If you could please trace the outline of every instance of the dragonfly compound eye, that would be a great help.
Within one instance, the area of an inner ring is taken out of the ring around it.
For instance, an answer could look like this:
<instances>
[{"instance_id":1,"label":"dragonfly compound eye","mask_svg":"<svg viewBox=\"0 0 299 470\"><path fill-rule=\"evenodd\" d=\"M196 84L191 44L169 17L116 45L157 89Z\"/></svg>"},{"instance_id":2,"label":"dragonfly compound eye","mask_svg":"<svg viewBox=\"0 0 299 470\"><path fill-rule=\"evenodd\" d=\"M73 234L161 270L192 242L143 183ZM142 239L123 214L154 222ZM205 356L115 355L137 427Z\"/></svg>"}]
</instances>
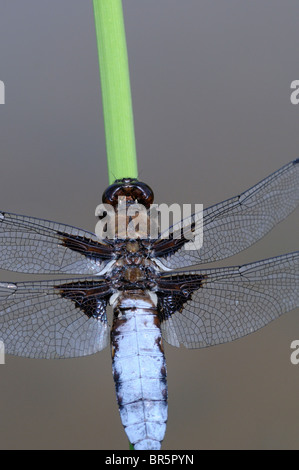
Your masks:
<instances>
[{"instance_id":1,"label":"dragonfly compound eye","mask_svg":"<svg viewBox=\"0 0 299 470\"><path fill-rule=\"evenodd\" d=\"M154 196L152 189L145 183L141 182L136 179L126 178L119 180L117 180L104 191L102 198L103 203L112 205L114 208L118 203L118 198L125 197L128 204L136 203L141 204L148 209L153 202Z\"/></svg>"}]
</instances>

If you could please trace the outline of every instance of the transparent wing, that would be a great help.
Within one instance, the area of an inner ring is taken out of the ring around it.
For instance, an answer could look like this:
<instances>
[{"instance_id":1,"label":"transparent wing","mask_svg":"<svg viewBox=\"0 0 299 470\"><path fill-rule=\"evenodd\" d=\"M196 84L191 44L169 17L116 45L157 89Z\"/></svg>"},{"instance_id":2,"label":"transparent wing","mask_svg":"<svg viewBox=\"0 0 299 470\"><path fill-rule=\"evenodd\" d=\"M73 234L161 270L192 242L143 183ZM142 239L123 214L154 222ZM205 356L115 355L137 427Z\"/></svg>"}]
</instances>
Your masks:
<instances>
[{"instance_id":1,"label":"transparent wing","mask_svg":"<svg viewBox=\"0 0 299 470\"><path fill-rule=\"evenodd\" d=\"M299 251L289 254L237 267L185 272L171 275L163 274L161 279L170 289L171 283L178 287L178 278L180 289L176 288L177 296L176 305L169 306L177 309L175 313L166 315L161 325L163 336L166 341L175 346L183 345L189 348L201 348L231 341L240 338L261 328L281 315L299 306ZM167 306L165 301L164 306L167 312ZM164 290L165 299L168 296ZM183 295L184 299L179 298Z\"/></svg>"},{"instance_id":2,"label":"transparent wing","mask_svg":"<svg viewBox=\"0 0 299 470\"><path fill-rule=\"evenodd\" d=\"M65 281L48 281L15 283L0 283L0 338L4 343L6 353L21 356L36 358L65 358L81 356L92 354L105 348L109 341L109 329L106 318L106 306L109 293L109 287L106 280L96 278L96 280L73 279Z\"/></svg>"},{"instance_id":3,"label":"transparent wing","mask_svg":"<svg viewBox=\"0 0 299 470\"><path fill-rule=\"evenodd\" d=\"M299 158L285 166L240 195L227 200L203 210L203 247L199 250L188 250L188 238L174 241L170 239L158 240L152 245L153 253L166 268L176 269L223 259L231 256L247 248L265 235L279 222L288 216L299 205ZM184 220L185 234L192 232L196 235L196 227L194 223L197 218L197 213L189 219ZM180 232L180 225L172 226L172 233Z\"/></svg>"},{"instance_id":4,"label":"transparent wing","mask_svg":"<svg viewBox=\"0 0 299 470\"><path fill-rule=\"evenodd\" d=\"M97 274L102 272L107 263L112 259L112 250L110 244L100 243L94 234L69 226L35 218L3 212L0 212L0 268L18 272L43 274L52 273L79 274Z\"/></svg>"}]
</instances>

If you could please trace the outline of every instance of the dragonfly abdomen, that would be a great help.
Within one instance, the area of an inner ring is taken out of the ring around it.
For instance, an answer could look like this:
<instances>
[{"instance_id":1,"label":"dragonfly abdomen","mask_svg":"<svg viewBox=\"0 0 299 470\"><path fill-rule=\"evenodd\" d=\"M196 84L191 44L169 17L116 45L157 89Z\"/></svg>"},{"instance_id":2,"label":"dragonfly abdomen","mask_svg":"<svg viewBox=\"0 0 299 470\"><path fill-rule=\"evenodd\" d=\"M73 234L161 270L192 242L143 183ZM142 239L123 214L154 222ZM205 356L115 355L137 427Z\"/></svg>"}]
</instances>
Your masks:
<instances>
[{"instance_id":1,"label":"dragonfly abdomen","mask_svg":"<svg viewBox=\"0 0 299 470\"><path fill-rule=\"evenodd\" d=\"M134 445L135 450L160 449L166 428L167 414L167 397L166 364L163 350L160 323L157 315L156 302L151 295L141 291L127 292L120 293L113 305L114 319L111 334L111 344L113 368L113 374L121 419L130 442Z\"/></svg>"}]
</instances>

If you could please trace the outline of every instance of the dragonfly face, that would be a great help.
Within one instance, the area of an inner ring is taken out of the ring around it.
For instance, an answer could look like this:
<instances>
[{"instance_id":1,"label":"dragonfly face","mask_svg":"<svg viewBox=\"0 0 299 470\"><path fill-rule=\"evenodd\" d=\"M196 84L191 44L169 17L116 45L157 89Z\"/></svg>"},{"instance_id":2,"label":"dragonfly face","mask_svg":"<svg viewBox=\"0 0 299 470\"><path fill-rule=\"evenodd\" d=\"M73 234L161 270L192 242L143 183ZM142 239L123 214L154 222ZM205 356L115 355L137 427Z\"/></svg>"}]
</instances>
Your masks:
<instances>
[{"instance_id":1,"label":"dragonfly face","mask_svg":"<svg viewBox=\"0 0 299 470\"><path fill-rule=\"evenodd\" d=\"M118 227L114 239L99 239L93 234L80 229L35 218L0 212L0 268L26 273L45 274L51 273L76 275L80 277L61 280L14 283L0 283L0 340L4 341L6 353L29 357L62 358L83 356L100 351L110 343L116 392L121 418L127 434L135 449L159 449L165 433L167 417L167 401L166 364L163 349L163 340L174 346L183 345L188 348L201 348L234 340L257 330L281 315L299 306L299 251L241 266L213 269L199 269L192 266L226 258L247 248L266 234L299 205L299 160L295 160L240 195L205 209L203 214L204 244L200 250L185 249L190 242L186 234L196 232L196 213L184 221L185 232L179 240L172 235L178 231L177 225L171 227L168 239L161 233L153 240L146 230L143 237L122 237ZM123 198L125 210L137 203L144 205L147 212L153 201L153 193L147 185L136 180L126 179L116 182L104 192L103 202L117 209L117 199ZM109 303L113 309L113 323L111 329L107 323L106 310ZM125 229L130 224L130 217L125 215Z\"/></svg>"}]
</instances>

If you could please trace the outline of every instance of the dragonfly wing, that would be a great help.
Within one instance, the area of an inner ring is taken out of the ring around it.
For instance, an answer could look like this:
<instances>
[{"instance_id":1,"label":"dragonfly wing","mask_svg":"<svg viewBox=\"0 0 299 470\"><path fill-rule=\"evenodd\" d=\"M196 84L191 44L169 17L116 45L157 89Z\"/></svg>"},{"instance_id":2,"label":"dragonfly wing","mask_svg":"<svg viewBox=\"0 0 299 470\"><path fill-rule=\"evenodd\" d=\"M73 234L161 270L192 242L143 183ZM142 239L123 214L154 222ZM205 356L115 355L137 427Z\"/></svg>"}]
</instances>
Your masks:
<instances>
[{"instance_id":1,"label":"dragonfly wing","mask_svg":"<svg viewBox=\"0 0 299 470\"><path fill-rule=\"evenodd\" d=\"M98 274L102 272L109 261L113 259L112 246L104 242L100 242L94 234L69 226L35 218L3 212L0 212L0 268L18 272L43 274L52 273L77 274Z\"/></svg>"},{"instance_id":2,"label":"dragonfly wing","mask_svg":"<svg viewBox=\"0 0 299 470\"><path fill-rule=\"evenodd\" d=\"M211 262L227 258L244 250L263 237L279 222L286 218L299 204L299 158L285 166L240 195L227 200L203 210L203 224L198 222L200 214L193 214L190 219L186 219L170 229L172 235L168 238L163 239L163 235L152 244L153 256L157 258L166 269L177 269L199 264ZM190 243L190 234L198 235L203 225L203 246L197 250L192 249L192 240ZM184 232L176 239L172 238L174 233L178 234L181 230L181 223L184 227Z\"/></svg>"},{"instance_id":3,"label":"dragonfly wing","mask_svg":"<svg viewBox=\"0 0 299 470\"><path fill-rule=\"evenodd\" d=\"M158 306L160 313L162 334L166 341L175 346L183 345L188 348L202 348L235 340L251 333L263 327L273 320L299 306L299 251L289 254L237 267L189 271L167 274L162 274L158 282Z\"/></svg>"},{"instance_id":4,"label":"dragonfly wing","mask_svg":"<svg viewBox=\"0 0 299 470\"><path fill-rule=\"evenodd\" d=\"M14 283L0 283L0 340L4 342L6 353L21 356L36 358L65 358L89 355L101 350L107 346L109 341L109 329L106 316L106 305L111 294L109 284L106 279L96 278L87 279L71 279L67 280Z\"/></svg>"}]
</instances>

